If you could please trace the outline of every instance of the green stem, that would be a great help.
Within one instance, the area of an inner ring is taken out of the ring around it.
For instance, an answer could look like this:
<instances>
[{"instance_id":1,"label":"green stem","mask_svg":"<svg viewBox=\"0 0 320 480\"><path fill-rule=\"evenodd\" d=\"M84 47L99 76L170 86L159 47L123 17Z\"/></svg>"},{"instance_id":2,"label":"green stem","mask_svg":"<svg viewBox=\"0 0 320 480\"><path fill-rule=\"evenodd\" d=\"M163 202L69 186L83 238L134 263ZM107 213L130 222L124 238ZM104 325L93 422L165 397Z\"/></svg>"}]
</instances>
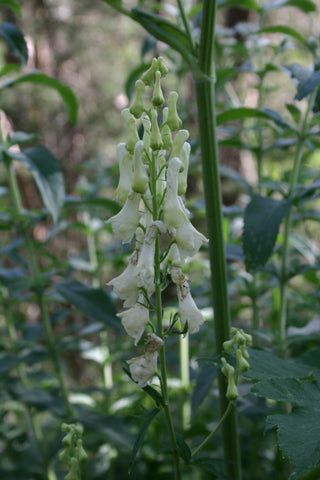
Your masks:
<instances>
[{"instance_id":1,"label":"green stem","mask_svg":"<svg viewBox=\"0 0 320 480\"><path fill-rule=\"evenodd\" d=\"M223 415L214 429L205 439L192 453L191 457L193 457L199 453L199 452L207 443L217 432L219 430L223 423L226 419L231 411L232 410L233 402L229 402L228 406Z\"/></svg>"},{"instance_id":2,"label":"green stem","mask_svg":"<svg viewBox=\"0 0 320 480\"><path fill-rule=\"evenodd\" d=\"M189 355L189 337L187 334L184 338L181 334L179 342L180 344L180 376L183 395L184 396L181 408L182 418L182 427L185 431L190 427L191 417L191 408L190 399L185 397L186 393L189 393L190 383L190 379L189 366L190 362Z\"/></svg>"},{"instance_id":3,"label":"green stem","mask_svg":"<svg viewBox=\"0 0 320 480\"><path fill-rule=\"evenodd\" d=\"M40 287L41 283L41 273L38 264L35 246L28 232L27 233L24 229L22 233L25 244L30 260L31 273L36 285L39 289L36 294L37 301L40 309L41 319L43 323L49 350L52 360L55 372L58 379L61 391L67 410L68 415L72 417L73 415L73 409L69 401L67 388L64 379L59 359L55 348L53 335L44 292ZM13 200L14 206L18 215L22 216L22 203L13 164L11 159L8 159L7 164L7 170L10 190Z\"/></svg>"},{"instance_id":4,"label":"green stem","mask_svg":"<svg viewBox=\"0 0 320 480\"><path fill-rule=\"evenodd\" d=\"M288 289L289 245L289 241L292 219L292 214L290 209L285 219L284 226L281 266L280 279L279 278L280 286L280 302L278 326L278 332L280 345L282 345L285 339L285 335L287 320L287 299ZM307 133L309 115L315 99L316 92L313 92L310 96L305 114L302 123L299 139L296 150L293 167L291 174L289 185L288 198L291 198L297 183L304 151L304 146L306 131Z\"/></svg>"},{"instance_id":5,"label":"green stem","mask_svg":"<svg viewBox=\"0 0 320 480\"><path fill-rule=\"evenodd\" d=\"M184 25L187 36L190 44L190 48L193 53L195 50L195 48L193 36L190 29L190 26L185 10L182 0L177 0L178 5L182 21Z\"/></svg>"},{"instance_id":6,"label":"green stem","mask_svg":"<svg viewBox=\"0 0 320 480\"><path fill-rule=\"evenodd\" d=\"M199 131L202 156L203 178L209 240L210 238L209 249L211 272L213 306L214 306L216 350L219 355L223 349L223 342L230 338L230 314L227 285L226 259L223 232L222 204L219 171L216 126L215 94L212 76L213 51L216 11L216 1L210 0L204 0L203 5L201 34L199 50L199 66L202 73L202 78L196 80L196 93L198 109ZM230 412L222 426L223 443L227 474L234 480L241 480L241 464L237 420L237 413L235 407L230 407ZM218 376L221 412L225 412L228 407L229 403L226 397L227 383L225 378L220 371Z\"/></svg>"},{"instance_id":7,"label":"green stem","mask_svg":"<svg viewBox=\"0 0 320 480\"><path fill-rule=\"evenodd\" d=\"M169 403L167 383L167 374L165 348L165 343L159 351L159 358L161 378L161 383L162 395L164 402L164 412L169 433L169 436L172 448L174 468L175 480L181 480L180 460L179 458L177 442ZM162 293L161 276L161 268L160 270L161 259L159 233L156 238L155 245L154 270L155 270L155 296L156 318L157 335L162 339L164 338L163 325ZM150 171L151 183L150 187L152 197L153 219L154 221L158 220L159 213L157 193L157 180L156 161L157 155L154 155L150 164Z\"/></svg>"}]
</instances>

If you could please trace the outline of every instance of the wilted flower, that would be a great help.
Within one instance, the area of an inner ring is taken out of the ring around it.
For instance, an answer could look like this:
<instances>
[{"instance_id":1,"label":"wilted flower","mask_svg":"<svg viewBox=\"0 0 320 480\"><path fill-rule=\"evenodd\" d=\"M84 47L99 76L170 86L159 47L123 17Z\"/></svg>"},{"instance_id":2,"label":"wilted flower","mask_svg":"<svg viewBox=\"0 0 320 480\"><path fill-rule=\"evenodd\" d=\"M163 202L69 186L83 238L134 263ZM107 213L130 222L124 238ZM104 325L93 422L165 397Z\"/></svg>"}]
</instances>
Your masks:
<instances>
[{"instance_id":1,"label":"wilted flower","mask_svg":"<svg viewBox=\"0 0 320 480\"><path fill-rule=\"evenodd\" d=\"M134 338L135 344L136 346L139 341L142 335L149 320L149 311L148 307L144 303L144 296L140 294L138 297L138 300L133 307L118 314L119 317L121 317L121 322L128 335Z\"/></svg>"},{"instance_id":2,"label":"wilted flower","mask_svg":"<svg viewBox=\"0 0 320 480\"><path fill-rule=\"evenodd\" d=\"M200 326L205 322L203 315L197 307L191 295L189 283L187 278L180 269L176 268L177 269L172 268L171 275L172 281L176 284L177 288L178 297L179 303L179 307L178 311L181 323L182 329L184 329L187 322L188 326L188 333L194 333L199 331Z\"/></svg>"},{"instance_id":3,"label":"wilted flower","mask_svg":"<svg viewBox=\"0 0 320 480\"><path fill-rule=\"evenodd\" d=\"M115 234L120 236L123 243L129 243L132 239L139 223L139 216L140 218L139 209L140 199L141 197L138 193L132 192L128 195L126 202L118 214L110 218L106 223L111 223L112 228Z\"/></svg>"},{"instance_id":4,"label":"wilted flower","mask_svg":"<svg viewBox=\"0 0 320 480\"><path fill-rule=\"evenodd\" d=\"M128 361L130 373L133 379L137 384L137 388L143 388L152 380L155 373L157 369L158 350L163 346L163 342L161 338L152 333L148 333L147 349L144 355L130 359Z\"/></svg>"}]
</instances>

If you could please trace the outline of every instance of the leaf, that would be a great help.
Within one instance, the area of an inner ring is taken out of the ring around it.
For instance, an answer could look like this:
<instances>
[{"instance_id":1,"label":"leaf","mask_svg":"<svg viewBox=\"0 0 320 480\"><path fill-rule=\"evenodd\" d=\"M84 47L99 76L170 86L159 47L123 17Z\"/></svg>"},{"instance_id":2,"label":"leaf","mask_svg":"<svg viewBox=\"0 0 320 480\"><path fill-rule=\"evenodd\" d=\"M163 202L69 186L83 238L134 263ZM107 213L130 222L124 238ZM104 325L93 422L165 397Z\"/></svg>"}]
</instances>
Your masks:
<instances>
[{"instance_id":1,"label":"leaf","mask_svg":"<svg viewBox=\"0 0 320 480\"><path fill-rule=\"evenodd\" d=\"M255 194L246 208L244 216L243 247L246 267L248 271L253 270L265 264L272 253L276 240L280 224L283 219L288 212L291 206L291 200L279 200Z\"/></svg>"},{"instance_id":2,"label":"leaf","mask_svg":"<svg viewBox=\"0 0 320 480\"><path fill-rule=\"evenodd\" d=\"M298 32L294 29L288 26L284 25L275 25L273 26L267 27L260 29L255 32L253 32L254 34L269 33L282 33L286 35L290 36L294 38L304 46L309 49L309 44L305 37Z\"/></svg>"},{"instance_id":3,"label":"leaf","mask_svg":"<svg viewBox=\"0 0 320 480\"><path fill-rule=\"evenodd\" d=\"M313 90L319 86L320 80L320 70L318 70L310 75L308 79L303 83L298 86L298 90L295 99L300 100L301 100L310 94Z\"/></svg>"},{"instance_id":4,"label":"leaf","mask_svg":"<svg viewBox=\"0 0 320 480\"><path fill-rule=\"evenodd\" d=\"M217 368L211 365L205 365L200 371L197 377L191 400L192 415L194 416L199 407L202 403L210 390L213 382L217 375Z\"/></svg>"},{"instance_id":5,"label":"leaf","mask_svg":"<svg viewBox=\"0 0 320 480\"><path fill-rule=\"evenodd\" d=\"M21 15L21 13L22 13L20 4L17 1L13 0L0 0L0 6L5 6L9 8L17 14Z\"/></svg>"},{"instance_id":6,"label":"leaf","mask_svg":"<svg viewBox=\"0 0 320 480\"><path fill-rule=\"evenodd\" d=\"M191 451L189 447L185 441L182 434L176 433L176 437L178 449L178 452L181 458L188 464L191 458Z\"/></svg>"},{"instance_id":7,"label":"leaf","mask_svg":"<svg viewBox=\"0 0 320 480\"><path fill-rule=\"evenodd\" d=\"M43 146L38 146L26 149L20 153L16 152L11 155L14 158L22 162L31 172L35 180L41 195L43 201L53 218L55 223L58 219L61 208L64 202L65 197L64 180L60 167L56 159L48 149Z\"/></svg>"},{"instance_id":8,"label":"leaf","mask_svg":"<svg viewBox=\"0 0 320 480\"><path fill-rule=\"evenodd\" d=\"M217 125L221 125L224 123L237 120L248 118L259 118L268 120L272 120L276 123L282 127L288 128L291 130L295 130L293 126L277 112L271 109L260 109L245 107L236 108L225 110L227 111L222 112L217 115Z\"/></svg>"},{"instance_id":9,"label":"leaf","mask_svg":"<svg viewBox=\"0 0 320 480\"><path fill-rule=\"evenodd\" d=\"M285 7L290 6L296 7L303 11L304 13L308 13L316 11L316 6L312 0L272 0L272 1L265 3L263 7L264 10L267 11L281 7Z\"/></svg>"},{"instance_id":10,"label":"leaf","mask_svg":"<svg viewBox=\"0 0 320 480\"><path fill-rule=\"evenodd\" d=\"M80 282L75 280L70 280L58 283L54 286L60 294L69 302L75 306L89 317L101 322L105 325L109 325L118 329L120 328L120 323L116 316L116 309L107 292L99 288L91 288Z\"/></svg>"},{"instance_id":11,"label":"leaf","mask_svg":"<svg viewBox=\"0 0 320 480\"><path fill-rule=\"evenodd\" d=\"M219 469L219 465L221 466L222 461L218 459L215 459L211 457L199 457L194 460L192 460L191 464L196 466L208 472L212 475L210 478L215 479L215 478L219 479L232 480L230 477L223 473L223 467Z\"/></svg>"},{"instance_id":12,"label":"leaf","mask_svg":"<svg viewBox=\"0 0 320 480\"><path fill-rule=\"evenodd\" d=\"M309 364L282 359L269 352L249 349L250 357L250 370L243 375L258 380L251 389L251 394L282 402L290 402L293 406L292 411L286 415L272 415L268 417L266 425L268 429L273 428L277 430L278 443L285 457L287 457L294 468L289 479L294 480L312 469L320 462L320 434L318 424L315 420L319 418L320 412L320 383L315 379L320 379L319 363L306 358Z\"/></svg>"},{"instance_id":13,"label":"leaf","mask_svg":"<svg viewBox=\"0 0 320 480\"><path fill-rule=\"evenodd\" d=\"M221 8L235 6L239 8L258 11L261 11L261 7L259 6L255 0L218 0L218 8Z\"/></svg>"},{"instance_id":14,"label":"leaf","mask_svg":"<svg viewBox=\"0 0 320 480\"><path fill-rule=\"evenodd\" d=\"M13 56L17 58L20 62L22 67L26 64L28 60L28 50L26 42L24 37L20 29L13 24L9 22L5 22L0 25L0 36L4 39L8 46Z\"/></svg>"},{"instance_id":15,"label":"leaf","mask_svg":"<svg viewBox=\"0 0 320 480\"><path fill-rule=\"evenodd\" d=\"M184 32L176 25L158 15L155 15L136 7L131 10L131 17L136 21L143 26L146 31L147 31L157 39L165 43L172 48L180 53L192 69L197 69L196 63L196 59L190 49L190 46L188 38Z\"/></svg>"},{"instance_id":16,"label":"leaf","mask_svg":"<svg viewBox=\"0 0 320 480\"><path fill-rule=\"evenodd\" d=\"M145 420L141 428L137 439L133 447L129 467L129 475L132 470L137 454L138 453L140 449L148 429L153 420L155 419L158 414L160 410L159 408L156 408L151 411L145 416Z\"/></svg>"},{"instance_id":17,"label":"leaf","mask_svg":"<svg viewBox=\"0 0 320 480\"><path fill-rule=\"evenodd\" d=\"M75 124L77 119L78 102L74 94L70 88L57 80L51 77L39 72L35 70L19 76L15 78L7 80L0 85L0 90L8 87L12 87L18 84L29 82L31 83L43 85L53 89L57 91L61 97L65 105L67 112L69 121L73 124Z\"/></svg>"}]
</instances>

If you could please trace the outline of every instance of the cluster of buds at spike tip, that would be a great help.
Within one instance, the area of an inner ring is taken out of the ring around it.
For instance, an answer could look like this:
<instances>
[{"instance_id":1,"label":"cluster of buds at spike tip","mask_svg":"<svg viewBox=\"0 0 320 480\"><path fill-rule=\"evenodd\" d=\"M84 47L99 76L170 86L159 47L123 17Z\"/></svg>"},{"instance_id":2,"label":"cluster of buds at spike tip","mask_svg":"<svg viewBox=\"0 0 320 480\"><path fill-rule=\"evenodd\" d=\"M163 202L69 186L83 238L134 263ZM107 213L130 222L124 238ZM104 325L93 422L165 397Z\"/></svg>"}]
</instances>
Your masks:
<instances>
[{"instance_id":1,"label":"cluster of buds at spike tip","mask_svg":"<svg viewBox=\"0 0 320 480\"><path fill-rule=\"evenodd\" d=\"M252 342L252 335L245 333L242 329L238 329L232 326L231 331L231 339L224 342L223 347L224 351L228 354L234 351L236 355L237 369L240 373L246 372L250 367L248 360L249 360L249 353L247 347L251 346Z\"/></svg>"},{"instance_id":2,"label":"cluster of buds at spike tip","mask_svg":"<svg viewBox=\"0 0 320 480\"><path fill-rule=\"evenodd\" d=\"M182 197L186 192L190 151L189 132L180 128L182 123L177 110L178 93L170 92L166 100L162 88L162 79L168 73L161 57L153 59L149 69L145 71L135 85L135 93L130 107L123 110L122 115L127 127L127 140L119 144L117 150L120 177L115 196L122 206L118 214L108 220L115 234L125 243L134 242L134 250L124 272L109 282L115 293L124 303L125 310L119 314L125 331L134 339L135 346L141 340L148 325L157 333L157 328L152 323L152 317L149 313L151 298L155 291L155 245L161 245L161 264L162 278L170 273L172 281L176 284L179 304L178 311L183 332L197 332L204 320L191 296L188 279L182 272L185 259L194 256L208 240L192 225ZM143 387L152 379L157 367L157 351L161 347L162 338L157 344L156 350L149 332L147 339L145 354L128 361L131 375L139 387Z\"/></svg>"},{"instance_id":3,"label":"cluster of buds at spike tip","mask_svg":"<svg viewBox=\"0 0 320 480\"><path fill-rule=\"evenodd\" d=\"M61 429L66 434L62 440L62 442L64 449L60 452L59 457L60 461L67 466L69 471L63 480L81 480L81 464L87 460L87 454L83 448L82 443L83 427L79 424L67 424L63 423Z\"/></svg>"}]
</instances>

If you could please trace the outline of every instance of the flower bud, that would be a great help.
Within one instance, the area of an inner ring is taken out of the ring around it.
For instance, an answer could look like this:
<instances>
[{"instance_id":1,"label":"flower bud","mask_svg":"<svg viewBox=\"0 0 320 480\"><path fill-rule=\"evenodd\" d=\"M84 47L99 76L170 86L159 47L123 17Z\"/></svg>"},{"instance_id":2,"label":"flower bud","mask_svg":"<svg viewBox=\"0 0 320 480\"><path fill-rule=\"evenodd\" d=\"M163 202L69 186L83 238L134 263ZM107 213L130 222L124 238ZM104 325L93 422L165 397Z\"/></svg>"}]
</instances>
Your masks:
<instances>
[{"instance_id":1,"label":"flower bud","mask_svg":"<svg viewBox=\"0 0 320 480\"><path fill-rule=\"evenodd\" d=\"M70 469L68 474L66 475L64 480L79 480L79 467L78 460L74 457L73 456L70 460Z\"/></svg>"},{"instance_id":2,"label":"flower bud","mask_svg":"<svg viewBox=\"0 0 320 480\"><path fill-rule=\"evenodd\" d=\"M172 146L173 143L172 138L171 130L168 124L167 123L163 123L161 127L161 136L163 144L163 148L167 150L170 150Z\"/></svg>"},{"instance_id":3,"label":"flower bud","mask_svg":"<svg viewBox=\"0 0 320 480\"><path fill-rule=\"evenodd\" d=\"M134 153L134 149L135 145L139 139L138 133L137 131L135 119L131 114L128 108L126 108L121 113L123 117L126 121L127 122L128 134L126 145L127 150L132 154Z\"/></svg>"},{"instance_id":4,"label":"flower bud","mask_svg":"<svg viewBox=\"0 0 320 480\"><path fill-rule=\"evenodd\" d=\"M119 181L118 186L115 192L115 199L123 205L125 202L132 188L133 171L132 168L132 158L126 148L125 143L119 143L117 147L117 153L119 164Z\"/></svg>"},{"instance_id":5,"label":"flower bud","mask_svg":"<svg viewBox=\"0 0 320 480\"><path fill-rule=\"evenodd\" d=\"M184 130L179 130L176 134L173 141L172 149L169 160L175 157L178 157L181 161L182 163L181 154L182 150L185 143L189 137L189 133L187 130L183 129ZM181 166L180 169L181 171Z\"/></svg>"},{"instance_id":6,"label":"flower bud","mask_svg":"<svg viewBox=\"0 0 320 480\"><path fill-rule=\"evenodd\" d=\"M142 122L144 130L142 139L144 143L145 147L145 148L149 148L150 146L151 126L151 122L148 115L144 115L142 118Z\"/></svg>"},{"instance_id":7,"label":"flower bud","mask_svg":"<svg viewBox=\"0 0 320 480\"><path fill-rule=\"evenodd\" d=\"M150 145L151 149L155 151L161 149L163 145L162 142L160 131L158 124L157 117L157 113L155 109L151 110L151 118L152 128L150 138Z\"/></svg>"},{"instance_id":8,"label":"flower bud","mask_svg":"<svg viewBox=\"0 0 320 480\"><path fill-rule=\"evenodd\" d=\"M78 459L79 463L86 461L88 458L88 456L82 445L82 442L80 438L79 440L78 438L77 443L75 450L75 454L77 459Z\"/></svg>"},{"instance_id":9,"label":"flower bud","mask_svg":"<svg viewBox=\"0 0 320 480\"><path fill-rule=\"evenodd\" d=\"M153 82L155 73L158 69L158 60L155 58L153 58L151 65L147 71L142 75L141 79L144 83L144 84L149 86L153 86Z\"/></svg>"},{"instance_id":10,"label":"flower bud","mask_svg":"<svg viewBox=\"0 0 320 480\"><path fill-rule=\"evenodd\" d=\"M143 194L147 191L149 179L145 166L143 162L144 149L145 147L143 141L139 140L135 146L133 160L134 169L133 171L132 190L137 193Z\"/></svg>"},{"instance_id":11,"label":"flower bud","mask_svg":"<svg viewBox=\"0 0 320 480\"><path fill-rule=\"evenodd\" d=\"M140 79L136 81L135 86L136 92L134 100L129 110L132 115L136 118L139 119L145 110L144 100L145 86L144 82Z\"/></svg>"},{"instance_id":12,"label":"flower bud","mask_svg":"<svg viewBox=\"0 0 320 480\"><path fill-rule=\"evenodd\" d=\"M242 352L239 348L236 351L237 365L241 373L245 372L249 370L250 366L247 360L243 357Z\"/></svg>"},{"instance_id":13,"label":"flower bud","mask_svg":"<svg viewBox=\"0 0 320 480\"><path fill-rule=\"evenodd\" d=\"M181 195L185 194L187 189L187 180L189 164L189 159L191 148L190 144L186 142L185 142L182 147L180 151L180 155L179 157L182 162L183 170L179 172L178 179L178 194Z\"/></svg>"},{"instance_id":14,"label":"flower bud","mask_svg":"<svg viewBox=\"0 0 320 480\"><path fill-rule=\"evenodd\" d=\"M178 96L177 92L173 91L169 93L168 100L168 114L167 123L172 131L178 130L181 126L182 125L182 121L179 116L177 112L177 108L176 103L177 105Z\"/></svg>"},{"instance_id":15,"label":"flower bud","mask_svg":"<svg viewBox=\"0 0 320 480\"><path fill-rule=\"evenodd\" d=\"M161 75L160 71L156 71L155 75L156 77L152 98L151 100L154 107L160 107L164 102L164 98L161 87Z\"/></svg>"},{"instance_id":16,"label":"flower bud","mask_svg":"<svg viewBox=\"0 0 320 480\"><path fill-rule=\"evenodd\" d=\"M237 387L235 383L235 371L233 366L228 363L224 357L223 358L222 356L221 361L223 365L221 369L221 371L227 378L228 385L227 386L226 398L230 401L234 401L238 398L238 394Z\"/></svg>"},{"instance_id":17,"label":"flower bud","mask_svg":"<svg viewBox=\"0 0 320 480\"><path fill-rule=\"evenodd\" d=\"M157 64L158 69L161 73L162 78L163 77L166 76L168 72L168 68L164 65L163 61L163 57L159 56L161 57L158 57Z\"/></svg>"}]
</instances>

